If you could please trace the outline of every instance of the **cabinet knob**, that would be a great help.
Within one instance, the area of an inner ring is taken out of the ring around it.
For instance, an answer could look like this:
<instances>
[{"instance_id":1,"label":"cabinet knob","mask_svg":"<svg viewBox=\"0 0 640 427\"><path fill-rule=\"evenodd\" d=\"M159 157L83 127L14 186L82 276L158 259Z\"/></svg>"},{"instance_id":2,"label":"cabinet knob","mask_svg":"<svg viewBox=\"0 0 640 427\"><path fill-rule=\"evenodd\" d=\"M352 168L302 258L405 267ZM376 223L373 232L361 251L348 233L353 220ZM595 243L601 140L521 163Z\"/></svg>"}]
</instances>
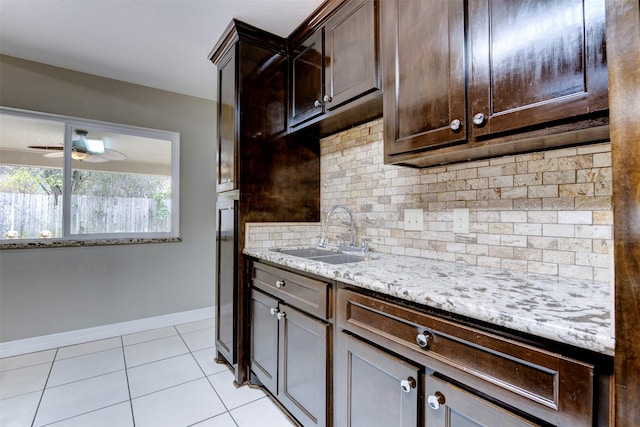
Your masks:
<instances>
[{"instance_id":1,"label":"cabinet knob","mask_svg":"<svg viewBox=\"0 0 640 427\"><path fill-rule=\"evenodd\" d=\"M319 108L321 106L321 102L319 100L315 100L314 105L314 107Z\"/></svg>"},{"instance_id":2,"label":"cabinet knob","mask_svg":"<svg viewBox=\"0 0 640 427\"><path fill-rule=\"evenodd\" d=\"M286 317L286 313L284 312L278 312L276 315L277 319L280 320Z\"/></svg>"},{"instance_id":3,"label":"cabinet knob","mask_svg":"<svg viewBox=\"0 0 640 427\"><path fill-rule=\"evenodd\" d=\"M281 287L285 286L285 281L283 280L277 280L275 283L276 288L283 288Z\"/></svg>"},{"instance_id":4,"label":"cabinet knob","mask_svg":"<svg viewBox=\"0 0 640 427\"><path fill-rule=\"evenodd\" d=\"M276 315L278 313L278 309L277 307L274 307L270 308L270 314L272 315Z\"/></svg>"},{"instance_id":5,"label":"cabinet knob","mask_svg":"<svg viewBox=\"0 0 640 427\"><path fill-rule=\"evenodd\" d=\"M416 381L413 377L409 377L409 378L401 380L400 384L403 392L408 393L412 390L411 389L416 387Z\"/></svg>"},{"instance_id":6,"label":"cabinet knob","mask_svg":"<svg viewBox=\"0 0 640 427\"><path fill-rule=\"evenodd\" d=\"M462 123L459 119L455 119L451 121L450 125L450 129L455 132L459 131L461 129Z\"/></svg>"},{"instance_id":7,"label":"cabinet knob","mask_svg":"<svg viewBox=\"0 0 640 427\"><path fill-rule=\"evenodd\" d=\"M429 406L430 407L434 410L437 410L441 407L439 406L445 403L445 398L443 394L438 391L433 394L435 395L429 395L427 399L427 402Z\"/></svg>"},{"instance_id":8,"label":"cabinet knob","mask_svg":"<svg viewBox=\"0 0 640 427\"><path fill-rule=\"evenodd\" d=\"M485 122L485 115L482 113L478 113L472 117L474 118L472 119L474 124L479 127L483 125Z\"/></svg>"},{"instance_id":9,"label":"cabinet knob","mask_svg":"<svg viewBox=\"0 0 640 427\"><path fill-rule=\"evenodd\" d=\"M419 346L423 348L428 348L429 345L433 338L431 334L427 332L423 333L421 333L416 336L416 341Z\"/></svg>"},{"instance_id":10,"label":"cabinet knob","mask_svg":"<svg viewBox=\"0 0 640 427\"><path fill-rule=\"evenodd\" d=\"M325 102L330 102L332 101L332 97L328 95L324 95L323 100Z\"/></svg>"}]
</instances>

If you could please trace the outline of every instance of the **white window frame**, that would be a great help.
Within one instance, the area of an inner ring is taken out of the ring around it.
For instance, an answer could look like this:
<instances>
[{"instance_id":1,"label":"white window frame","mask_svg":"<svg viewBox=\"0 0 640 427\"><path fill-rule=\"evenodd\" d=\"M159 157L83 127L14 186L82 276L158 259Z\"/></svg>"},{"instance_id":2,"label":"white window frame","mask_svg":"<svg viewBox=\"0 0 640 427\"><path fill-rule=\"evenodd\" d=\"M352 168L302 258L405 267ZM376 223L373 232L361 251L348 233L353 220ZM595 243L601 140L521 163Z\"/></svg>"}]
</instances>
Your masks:
<instances>
[{"instance_id":1,"label":"white window frame","mask_svg":"<svg viewBox=\"0 0 640 427\"><path fill-rule=\"evenodd\" d=\"M180 200L179 196L180 134L176 132L139 127L87 119L12 108L0 106L0 114L34 119L55 121L64 124L63 191L63 209L62 213L63 223L61 237L37 239L20 239L16 240L0 238L0 246L20 246L43 242L59 243L70 242L96 242L100 244L110 243L143 243L147 240L155 242L164 239L168 241L180 240L179 223ZM148 138L171 141L171 230L167 232L155 232L76 234L71 234L71 188L72 168L71 153L73 128L86 128Z\"/></svg>"}]
</instances>

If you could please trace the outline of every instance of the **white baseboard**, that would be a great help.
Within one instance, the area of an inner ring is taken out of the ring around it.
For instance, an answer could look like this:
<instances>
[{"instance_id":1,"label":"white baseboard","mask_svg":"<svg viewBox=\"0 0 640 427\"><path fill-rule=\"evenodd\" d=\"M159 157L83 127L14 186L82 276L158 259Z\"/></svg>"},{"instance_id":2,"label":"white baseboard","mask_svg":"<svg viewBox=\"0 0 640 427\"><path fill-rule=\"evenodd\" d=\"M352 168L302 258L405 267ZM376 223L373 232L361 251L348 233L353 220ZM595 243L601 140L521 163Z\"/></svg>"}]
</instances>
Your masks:
<instances>
[{"instance_id":1,"label":"white baseboard","mask_svg":"<svg viewBox=\"0 0 640 427\"><path fill-rule=\"evenodd\" d=\"M2 358L76 344L140 332L147 330L181 324L215 317L215 307L204 308L123 322L83 329L0 343L0 358Z\"/></svg>"}]
</instances>

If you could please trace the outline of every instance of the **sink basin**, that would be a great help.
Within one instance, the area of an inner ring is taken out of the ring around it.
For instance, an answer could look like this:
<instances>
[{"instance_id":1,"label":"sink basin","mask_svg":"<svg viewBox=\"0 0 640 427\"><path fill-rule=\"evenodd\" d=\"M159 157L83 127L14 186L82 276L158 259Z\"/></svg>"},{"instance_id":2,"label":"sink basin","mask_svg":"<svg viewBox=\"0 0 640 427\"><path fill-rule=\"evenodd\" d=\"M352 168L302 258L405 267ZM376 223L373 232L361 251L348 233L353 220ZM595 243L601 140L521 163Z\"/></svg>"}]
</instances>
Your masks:
<instances>
[{"instance_id":1,"label":"sink basin","mask_svg":"<svg viewBox=\"0 0 640 427\"><path fill-rule=\"evenodd\" d=\"M339 253L325 249L311 248L302 248L300 249L279 249L276 251L284 254L330 264L340 264L365 261L365 257L357 255L345 253Z\"/></svg>"},{"instance_id":2,"label":"sink basin","mask_svg":"<svg viewBox=\"0 0 640 427\"><path fill-rule=\"evenodd\" d=\"M338 253L328 250L324 249L310 248L302 248L300 249L288 249L278 250L278 252L285 254L305 258L315 257L322 256L335 255Z\"/></svg>"},{"instance_id":3,"label":"sink basin","mask_svg":"<svg viewBox=\"0 0 640 427\"><path fill-rule=\"evenodd\" d=\"M361 256L349 254L341 253L339 254L331 255L315 257L309 258L313 260L330 264L343 264L347 263L358 262L366 260L366 258Z\"/></svg>"}]
</instances>

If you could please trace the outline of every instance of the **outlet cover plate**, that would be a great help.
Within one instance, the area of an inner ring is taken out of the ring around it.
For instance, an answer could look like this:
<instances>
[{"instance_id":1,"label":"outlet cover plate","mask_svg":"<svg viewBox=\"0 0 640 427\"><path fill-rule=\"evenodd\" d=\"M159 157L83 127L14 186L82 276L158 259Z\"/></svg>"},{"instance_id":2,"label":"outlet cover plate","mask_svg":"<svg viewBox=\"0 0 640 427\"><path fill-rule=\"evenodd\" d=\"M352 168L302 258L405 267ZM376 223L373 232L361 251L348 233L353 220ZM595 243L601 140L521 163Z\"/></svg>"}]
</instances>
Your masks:
<instances>
[{"instance_id":1,"label":"outlet cover plate","mask_svg":"<svg viewBox=\"0 0 640 427\"><path fill-rule=\"evenodd\" d=\"M453 232L456 233L469 234L469 209L463 208L461 209L453 209Z\"/></svg>"},{"instance_id":2,"label":"outlet cover plate","mask_svg":"<svg viewBox=\"0 0 640 427\"><path fill-rule=\"evenodd\" d=\"M422 231L424 228L424 216L423 209L404 209L404 230L411 231Z\"/></svg>"}]
</instances>

